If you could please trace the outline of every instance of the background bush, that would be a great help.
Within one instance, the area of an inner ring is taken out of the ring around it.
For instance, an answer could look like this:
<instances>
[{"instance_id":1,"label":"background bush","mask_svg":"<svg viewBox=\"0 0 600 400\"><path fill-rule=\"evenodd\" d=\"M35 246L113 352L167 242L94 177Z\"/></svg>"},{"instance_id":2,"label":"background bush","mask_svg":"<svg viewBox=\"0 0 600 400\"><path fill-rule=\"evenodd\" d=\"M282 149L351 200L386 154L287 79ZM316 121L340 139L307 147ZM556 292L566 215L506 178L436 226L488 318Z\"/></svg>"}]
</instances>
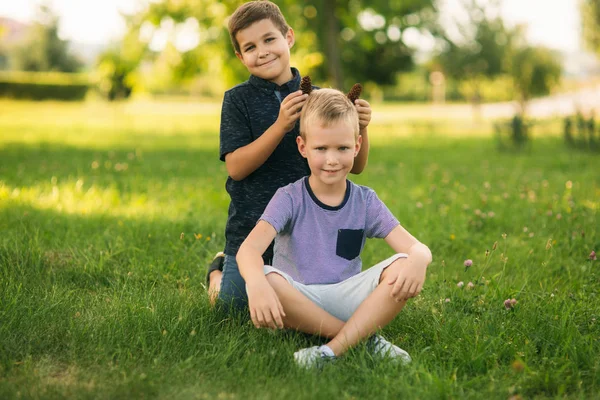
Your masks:
<instances>
[{"instance_id":1,"label":"background bush","mask_svg":"<svg viewBox=\"0 0 600 400\"><path fill-rule=\"evenodd\" d=\"M25 99L40 100L53 99L70 101L83 100L90 86L90 81L87 74L78 74L50 72L12 72L0 72L0 97L6 97L18 99Z\"/></svg>"}]
</instances>

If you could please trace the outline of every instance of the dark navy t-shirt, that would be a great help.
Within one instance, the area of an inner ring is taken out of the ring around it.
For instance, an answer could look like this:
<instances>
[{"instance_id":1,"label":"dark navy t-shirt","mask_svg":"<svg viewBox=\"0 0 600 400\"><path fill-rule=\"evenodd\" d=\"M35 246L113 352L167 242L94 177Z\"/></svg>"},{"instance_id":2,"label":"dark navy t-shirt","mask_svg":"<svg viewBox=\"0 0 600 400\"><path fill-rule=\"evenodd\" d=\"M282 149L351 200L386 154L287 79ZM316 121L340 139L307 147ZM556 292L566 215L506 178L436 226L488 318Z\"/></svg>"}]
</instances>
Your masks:
<instances>
[{"instance_id":1,"label":"dark navy t-shirt","mask_svg":"<svg viewBox=\"0 0 600 400\"><path fill-rule=\"evenodd\" d=\"M243 180L235 181L229 176L226 182L226 189L231 198L225 235L226 239L225 254L235 255L244 240L256 224L277 189L296 181L310 172L308 165L297 149L296 138L299 134L299 121L292 130L287 133L265 163ZM263 134L278 118L281 101L289 94L299 89L301 77L297 69L292 68L293 79L281 86L254 76L247 81L225 92L222 108L220 131L220 160L225 161L225 155L251 143ZM272 259L272 245L264 255L265 261Z\"/></svg>"}]
</instances>

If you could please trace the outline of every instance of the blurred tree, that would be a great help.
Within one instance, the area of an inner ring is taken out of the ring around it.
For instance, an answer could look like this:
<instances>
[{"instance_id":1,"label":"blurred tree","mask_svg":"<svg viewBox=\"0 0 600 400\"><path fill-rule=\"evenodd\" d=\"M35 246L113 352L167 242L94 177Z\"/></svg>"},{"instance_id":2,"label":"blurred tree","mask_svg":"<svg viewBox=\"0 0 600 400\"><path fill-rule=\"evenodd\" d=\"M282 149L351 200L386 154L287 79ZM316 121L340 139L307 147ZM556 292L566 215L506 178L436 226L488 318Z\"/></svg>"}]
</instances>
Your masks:
<instances>
[{"instance_id":1,"label":"blurred tree","mask_svg":"<svg viewBox=\"0 0 600 400\"><path fill-rule=\"evenodd\" d=\"M436 61L446 75L455 80L468 82L471 88L470 99L477 104L481 98L481 84L483 80L496 78L505 72L504 64L512 46L520 39L520 28L508 29L499 15L500 0L493 0L485 7L475 0L463 0L462 5L468 17L466 22L452 25L457 30L452 35L448 32L443 32L444 46Z\"/></svg>"},{"instance_id":2,"label":"blurred tree","mask_svg":"<svg viewBox=\"0 0 600 400\"><path fill-rule=\"evenodd\" d=\"M5 43L5 38L8 34L8 28L2 24L2 20L0 17L0 70L4 70L8 69L8 51L7 47Z\"/></svg>"},{"instance_id":3,"label":"blurred tree","mask_svg":"<svg viewBox=\"0 0 600 400\"><path fill-rule=\"evenodd\" d=\"M223 76L227 82L234 81L234 77L243 70L243 66L237 67L237 62L229 44L225 20L232 1L202 0L165 0L148 2L147 7L138 13L126 17L128 28L127 40L136 41L140 49L135 51L139 66L144 64L144 74L152 74L152 79L146 79L147 89L163 91L168 87L176 87L190 82L200 74L210 75L214 81L214 76Z\"/></svg>"},{"instance_id":4,"label":"blurred tree","mask_svg":"<svg viewBox=\"0 0 600 400\"><path fill-rule=\"evenodd\" d=\"M309 6L305 6L302 14L306 19L307 30L317 33L316 49L324 55L324 62L316 67L316 77L329 80L338 88L349 88L355 82L372 82L379 85L387 85L394 84L398 72L409 70L413 67L413 50L404 43L402 32L410 28L416 31L429 32L438 16L434 0L374 0L370 1L358 0L320 0ZM295 15L292 9L286 15ZM299 41L304 40L301 35Z\"/></svg>"},{"instance_id":5,"label":"blurred tree","mask_svg":"<svg viewBox=\"0 0 600 400\"><path fill-rule=\"evenodd\" d=\"M598 54L600 54L600 0L581 0L580 2L583 31L583 38L588 48Z\"/></svg>"},{"instance_id":6,"label":"blurred tree","mask_svg":"<svg viewBox=\"0 0 600 400\"><path fill-rule=\"evenodd\" d=\"M558 55L547 49L542 47L522 46L515 49L507 59L507 68L513 80L514 87L516 91L516 99L519 105L519 115L524 116L526 109L527 102L534 96L547 95L558 84L562 73L562 66L558 59Z\"/></svg>"},{"instance_id":7,"label":"blurred tree","mask_svg":"<svg viewBox=\"0 0 600 400\"><path fill-rule=\"evenodd\" d=\"M115 100L128 98L131 94L134 85L133 74L138 65L137 60L128 59L118 48L113 48L106 51L99 56L98 73L98 88L103 95L111 101Z\"/></svg>"},{"instance_id":8,"label":"blurred tree","mask_svg":"<svg viewBox=\"0 0 600 400\"><path fill-rule=\"evenodd\" d=\"M292 0L277 1L290 26L294 29L297 39L293 53L294 63L305 74L311 74L315 83L329 80L334 85L341 88L349 87L355 82L386 84L394 83L397 72L411 68L413 51L404 44L402 30L413 27L424 31L436 19L435 0L372 0L317 0L307 4ZM189 81L199 74L224 77L228 86L248 77L245 68L237 61L230 42L226 24L227 18L244 0L164 0L150 2L144 10L129 18L129 31L152 51L144 54L158 69L171 71L172 84L179 84ZM185 31L189 37L195 36L199 39L184 44Z\"/></svg>"},{"instance_id":9,"label":"blurred tree","mask_svg":"<svg viewBox=\"0 0 600 400\"><path fill-rule=\"evenodd\" d=\"M97 67L98 88L102 95L103 95L111 101L128 98L139 80L138 71L141 62L147 50L139 41L137 35L129 31L120 42L111 46L98 56Z\"/></svg>"},{"instance_id":10,"label":"blurred tree","mask_svg":"<svg viewBox=\"0 0 600 400\"><path fill-rule=\"evenodd\" d=\"M476 0L463 0L463 5L468 17L465 23L455 25L457 31L452 35L444 33L445 46L435 61L448 76L459 81L469 81L473 89L472 98L475 103L480 99L480 86L483 80L509 75L515 91L514 97L519 105L519 113L522 117L525 112L526 104L532 97L548 94L560 79L562 68L555 55L546 48L529 46L525 40L523 27L507 28L500 16L500 0L493 0L484 7Z\"/></svg>"},{"instance_id":11,"label":"blurred tree","mask_svg":"<svg viewBox=\"0 0 600 400\"><path fill-rule=\"evenodd\" d=\"M47 6L43 5L38 10L37 20L30 28L28 34L23 43L15 47L10 54L11 63L14 69L26 71L51 71L74 72L82 67L82 63L75 57L69 53L68 42L59 38L58 33L59 18Z\"/></svg>"},{"instance_id":12,"label":"blurred tree","mask_svg":"<svg viewBox=\"0 0 600 400\"><path fill-rule=\"evenodd\" d=\"M8 69L9 65L9 53L5 47L3 46L1 40L0 42L0 71ZM0 40L1 38L1 32L0 34Z\"/></svg>"}]
</instances>

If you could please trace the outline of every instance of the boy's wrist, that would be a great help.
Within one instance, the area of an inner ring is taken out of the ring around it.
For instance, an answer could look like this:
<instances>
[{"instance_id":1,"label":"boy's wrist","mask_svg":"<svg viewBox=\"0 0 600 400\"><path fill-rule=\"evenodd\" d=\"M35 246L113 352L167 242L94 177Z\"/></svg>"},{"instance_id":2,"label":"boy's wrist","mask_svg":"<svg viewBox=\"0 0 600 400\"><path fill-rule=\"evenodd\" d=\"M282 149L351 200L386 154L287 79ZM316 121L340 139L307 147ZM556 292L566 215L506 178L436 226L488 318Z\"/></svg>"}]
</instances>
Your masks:
<instances>
[{"instance_id":1,"label":"boy's wrist","mask_svg":"<svg viewBox=\"0 0 600 400\"><path fill-rule=\"evenodd\" d=\"M272 126L281 136L285 135L287 132L285 124L278 118Z\"/></svg>"},{"instance_id":2,"label":"boy's wrist","mask_svg":"<svg viewBox=\"0 0 600 400\"><path fill-rule=\"evenodd\" d=\"M259 287L265 284L266 283L268 283L265 276L264 275L260 276L259 275L251 277L250 277L246 280L246 284L248 288Z\"/></svg>"}]
</instances>

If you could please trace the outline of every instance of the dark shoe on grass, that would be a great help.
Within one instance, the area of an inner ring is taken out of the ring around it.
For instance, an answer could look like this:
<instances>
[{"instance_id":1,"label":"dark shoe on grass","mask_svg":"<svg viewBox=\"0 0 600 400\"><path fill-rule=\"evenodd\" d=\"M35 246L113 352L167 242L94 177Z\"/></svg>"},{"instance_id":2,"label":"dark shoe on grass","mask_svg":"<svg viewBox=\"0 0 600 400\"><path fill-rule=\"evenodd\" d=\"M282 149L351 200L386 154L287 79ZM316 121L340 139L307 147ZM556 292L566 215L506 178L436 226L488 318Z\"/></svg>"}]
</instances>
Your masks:
<instances>
[{"instance_id":1,"label":"dark shoe on grass","mask_svg":"<svg viewBox=\"0 0 600 400\"><path fill-rule=\"evenodd\" d=\"M207 288L210 284L210 274L215 271L223 271L224 261L224 256L225 256L223 252L218 252L214 257L210 265L209 265L206 277Z\"/></svg>"}]
</instances>

